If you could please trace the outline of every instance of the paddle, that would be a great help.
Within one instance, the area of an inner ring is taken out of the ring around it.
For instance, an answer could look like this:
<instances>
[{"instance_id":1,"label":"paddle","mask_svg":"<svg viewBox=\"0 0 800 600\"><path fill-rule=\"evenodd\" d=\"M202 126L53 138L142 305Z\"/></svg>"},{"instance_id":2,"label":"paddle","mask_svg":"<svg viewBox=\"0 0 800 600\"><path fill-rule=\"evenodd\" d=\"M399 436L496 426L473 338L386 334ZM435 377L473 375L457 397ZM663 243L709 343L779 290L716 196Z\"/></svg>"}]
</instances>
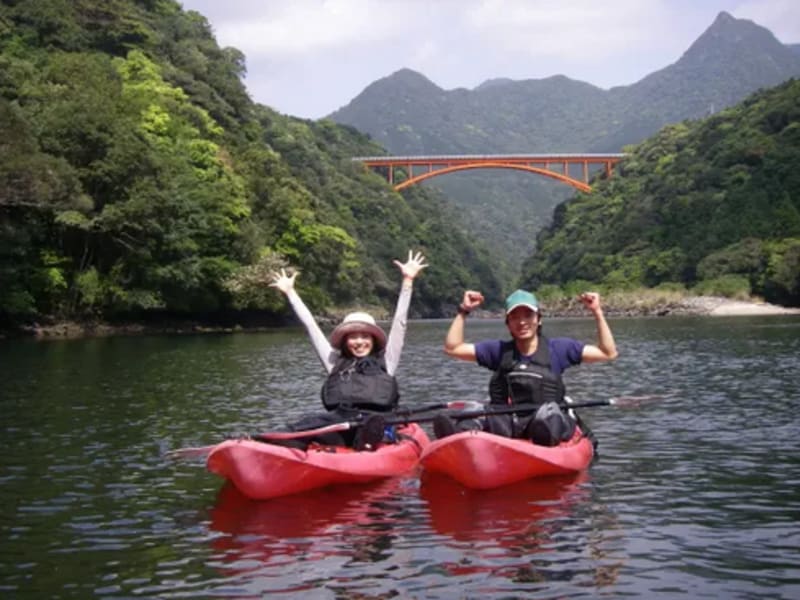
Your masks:
<instances>
[{"instance_id":1,"label":"paddle","mask_svg":"<svg viewBox=\"0 0 800 600\"><path fill-rule=\"evenodd\" d=\"M412 419L411 415L438 410L457 410L462 412L451 413L450 416L457 419L467 419L499 414L509 414L517 412L534 412L539 406L522 404L506 406L500 405L490 405L474 401L454 401L434 404L401 410L402 416L384 419L384 425L402 425L412 422L432 422L437 415L419 417ZM242 438L265 442L306 438L328 433L341 432L364 425L365 419L355 421L346 421L308 430L287 432L266 432ZM567 396L562 407L570 409L603 406L636 407L647 401L652 401L662 396L648 395L646 396L624 396L607 399L576 402ZM182 448L165 453L166 458L188 458L204 456L211 452L217 444L207 446ZM370 413L381 415L390 413Z\"/></svg>"},{"instance_id":2,"label":"paddle","mask_svg":"<svg viewBox=\"0 0 800 600\"><path fill-rule=\"evenodd\" d=\"M346 431L364 424L365 418L357 421L347 421L309 430L282 432L266 432L247 436L241 439L250 439L267 442L272 441L299 439L329 433ZM487 405L480 402L464 400L404 408L400 408L393 412L399 417L395 419L388 418L384 420L387 425L410 423L412 415L439 410L469 410L478 411ZM189 447L168 451L163 455L167 458L190 458L204 456L211 452L217 444L200 447ZM368 415L389 415L393 413L385 413L369 412ZM432 417L424 420L431 421ZM416 421L421 419L412 419Z\"/></svg>"},{"instance_id":3,"label":"paddle","mask_svg":"<svg viewBox=\"0 0 800 600\"><path fill-rule=\"evenodd\" d=\"M480 410L469 410L462 412L449 414L454 419L464 419L501 414L510 414L520 412L535 412L540 406L535 404L500 405L482 404ZM583 401L576 402L569 397L565 398L565 403L561 404L561 408L570 409L604 406L636 407L646 400L652 400L656 396L625 396L608 399ZM415 419L415 422L421 422L432 421L436 416ZM386 424L392 424L388 419Z\"/></svg>"},{"instance_id":4,"label":"paddle","mask_svg":"<svg viewBox=\"0 0 800 600\"><path fill-rule=\"evenodd\" d=\"M500 405L494 406L472 401L457 401L457 402L446 403L450 406L440 406L439 409L457 409L461 412L449 413L451 417L457 419L466 419L499 414L507 414L519 412L535 412L540 405L524 404L506 406ZM284 440L296 439L336 432L340 432L364 425L365 420L336 423L315 429L292 432L268 432L254 435L250 438L259 441ZM579 402L569 401L562 406L566 408L581 408L612 405L633 406L638 404L621 402L619 398ZM411 414L400 418L384 418L384 425L403 425L412 422L431 422L435 419L436 415L411 418ZM455 405L461 404L478 405L480 409L461 409ZM380 416L382 413L373 413ZM438 409L434 408L424 412Z\"/></svg>"},{"instance_id":5,"label":"paddle","mask_svg":"<svg viewBox=\"0 0 800 600\"><path fill-rule=\"evenodd\" d=\"M438 410L443 410L447 409L454 410L479 410L485 406L483 402L464 400L455 401L410 407L399 407L391 413L404 417L414 414L418 414ZM390 413L383 413L375 412L369 414L378 414L385 415Z\"/></svg>"}]
</instances>

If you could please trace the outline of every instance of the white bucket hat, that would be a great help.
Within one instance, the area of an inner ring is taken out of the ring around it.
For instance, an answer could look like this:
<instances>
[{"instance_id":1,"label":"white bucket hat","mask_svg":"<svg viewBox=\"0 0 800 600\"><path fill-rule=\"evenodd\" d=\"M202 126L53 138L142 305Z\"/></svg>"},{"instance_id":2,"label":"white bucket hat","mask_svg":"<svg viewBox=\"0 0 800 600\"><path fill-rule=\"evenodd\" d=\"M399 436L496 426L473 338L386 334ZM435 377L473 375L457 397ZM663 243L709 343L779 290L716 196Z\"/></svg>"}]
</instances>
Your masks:
<instances>
[{"instance_id":1,"label":"white bucket hat","mask_svg":"<svg viewBox=\"0 0 800 600\"><path fill-rule=\"evenodd\" d=\"M378 349L382 349L386 344L386 334L381 328L377 326L373 317L367 313L363 312L354 312L345 316L343 320L333 331L330 337L330 341L333 347L340 349L345 338L348 334L359 332L366 333L372 336Z\"/></svg>"}]
</instances>

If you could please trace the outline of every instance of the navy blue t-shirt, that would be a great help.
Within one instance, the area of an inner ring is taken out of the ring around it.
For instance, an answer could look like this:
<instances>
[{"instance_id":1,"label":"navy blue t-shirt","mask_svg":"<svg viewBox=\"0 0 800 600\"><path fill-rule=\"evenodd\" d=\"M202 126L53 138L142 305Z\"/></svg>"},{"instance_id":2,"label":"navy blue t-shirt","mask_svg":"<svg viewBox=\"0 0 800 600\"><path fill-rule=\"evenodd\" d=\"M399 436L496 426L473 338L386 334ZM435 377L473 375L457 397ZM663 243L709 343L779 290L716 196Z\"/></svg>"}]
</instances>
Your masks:
<instances>
[{"instance_id":1,"label":"navy blue t-shirt","mask_svg":"<svg viewBox=\"0 0 800 600\"><path fill-rule=\"evenodd\" d=\"M580 364L583 350L585 343L571 338L548 338L548 345L551 361L551 369L554 374L560 375L569 367ZM492 340L485 340L475 344L475 348L477 363L493 371L499 368L503 352L514 345L514 341ZM530 360L532 356L521 355L520 361Z\"/></svg>"}]
</instances>

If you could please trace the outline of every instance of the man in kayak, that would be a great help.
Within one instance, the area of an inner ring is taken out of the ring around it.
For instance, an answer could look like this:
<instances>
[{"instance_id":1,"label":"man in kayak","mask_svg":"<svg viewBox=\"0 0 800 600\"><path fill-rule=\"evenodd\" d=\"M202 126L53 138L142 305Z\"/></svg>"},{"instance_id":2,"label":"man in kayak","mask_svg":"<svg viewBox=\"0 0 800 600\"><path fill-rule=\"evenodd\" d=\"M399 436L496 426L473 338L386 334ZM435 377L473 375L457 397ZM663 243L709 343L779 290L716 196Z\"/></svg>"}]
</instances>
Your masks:
<instances>
[{"instance_id":1,"label":"man in kayak","mask_svg":"<svg viewBox=\"0 0 800 600\"><path fill-rule=\"evenodd\" d=\"M371 315L363 312L349 313L333 331L328 341L294 287L297 271L288 274L285 269L273 274L272 286L284 293L298 318L306 329L315 351L328 375L321 392L323 404L329 412L310 415L288 426L290 430L297 431L313 429L358 418L363 411L384 412L396 408L399 398L398 386L394 374L398 366L404 342L408 310L412 293L413 281L420 271L428 266L422 253L409 251L408 262L393 261L402 272L402 283L388 339ZM357 449L373 449L384 437L383 419L366 419L364 426L341 433L331 433L315 438L288 441L287 445L304 449L312 440L327 445L351 445Z\"/></svg>"},{"instance_id":2,"label":"man in kayak","mask_svg":"<svg viewBox=\"0 0 800 600\"><path fill-rule=\"evenodd\" d=\"M507 437L530 439L537 444L552 446L572 437L576 422L562 410L565 400L565 389L561 374L569 367L583 363L611 361L618 355L614 339L603 313L599 294L592 292L581 293L580 300L595 318L597 330L597 345L591 345L569 338L547 338L541 334L542 319L538 301L534 294L523 290L517 290L507 297L505 304L506 325L513 340L487 340L472 344L464 341L464 327L468 315L483 302L483 295L477 291L467 290L447 333L444 350L448 355L463 360L476 362L494 372L489 385L490 403L499 405L522 404L537 406L536 413L490 415L481 424L474 421L454 422L444 415L439 415L434 422L434 432L438 438L466 429L482 428L486 431Z\"/></svg>"}]
</instances>

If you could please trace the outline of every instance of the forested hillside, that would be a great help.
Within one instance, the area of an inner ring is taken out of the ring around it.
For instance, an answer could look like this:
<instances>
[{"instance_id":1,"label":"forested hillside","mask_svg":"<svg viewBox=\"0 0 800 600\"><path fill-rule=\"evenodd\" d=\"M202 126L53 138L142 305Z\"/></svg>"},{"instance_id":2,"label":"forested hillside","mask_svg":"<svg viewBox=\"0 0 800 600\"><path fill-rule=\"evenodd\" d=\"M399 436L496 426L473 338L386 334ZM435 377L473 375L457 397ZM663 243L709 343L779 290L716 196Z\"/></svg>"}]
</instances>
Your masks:
<instances>
[{"instance_id":1,"label":"forested hillside","mask_svg":"<svg viewBox=\"0 0 800 600\"><path fill-rule=\"evenodd\" d=\"M543 285L569 286L582 279L614 289L642 286L692 287L702 292L756 293L772 302L800 306L800 81L792 81L755 94L740 104L704 120L667 126L655 136L631 149L631 155L620 163L614 177L596 182L593 194L581 194L556 208L553 223L539 234L537 251L523 268L524 285L538 288Z\"/></svg>"},{"instance_id":2,"label":"forested hillside","mask_svg":"<svg viewBox=\"0 0 800 600\"><path fill-rule=\"evenodd\" d=\"M314 310L361 305L391 309L399 286L399 272L391 261L415 247L428 255L431 265L419 279L411 314L436 315L466 286L479 286L497 298L501 287L483 252L458 229L459 217L439 198L420 187L401 197L379 176L350 161L353 155L380 154L384 150L354 130L328 121L314 122L283 116L250 100L242 83L246 58L234 48L219 48L204 16L182 10L174 0L1 0L0 13L0 323L46 318L139 318L158 315L216 318L254 310L269 317L287 313L281 296L265 285L269 271L287 264L301 269L298 287Z\"/></svg>"}]
</instances>

